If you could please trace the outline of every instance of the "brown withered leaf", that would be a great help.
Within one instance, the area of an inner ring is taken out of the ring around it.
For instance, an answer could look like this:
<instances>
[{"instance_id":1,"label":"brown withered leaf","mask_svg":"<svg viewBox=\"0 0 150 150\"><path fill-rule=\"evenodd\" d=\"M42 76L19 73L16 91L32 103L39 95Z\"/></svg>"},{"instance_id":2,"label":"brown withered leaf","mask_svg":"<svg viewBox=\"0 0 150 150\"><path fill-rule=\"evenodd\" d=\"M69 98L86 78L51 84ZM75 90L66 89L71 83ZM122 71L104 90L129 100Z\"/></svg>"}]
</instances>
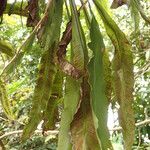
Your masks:
<instances>
[{"instance_id":1,"label":"brown withered leaf","mask_svg":"<svg viewBox=\"0 0 150 150\"><path fill-rule=\"evenodd\" d=\"M27 9L28 9L29 14L27 20L27 25L28 27L32 27L36 26L39 21L39 13L38 0L29 0L28 3Z\"/></svg>"},{"instance_id":2,"label":"brown withered leaf","mask_svg":"<svg viewBox=\"0 0 150 150\"><path fill-rule=\"evenodd\" d=\"M7 0L0 0L0 16L2 16L7 4Z\"/></svg>"},{"instance_id":3,"label":"brown withered leaf","mask_svg":"<svg viewBox=\"0 0 150 150\"><path fill-rule=\"evenodd\" d=\"M72 23L71 21L69 22L68 23L66 27L66 30L64 32L61 40L59 44L57 54L59 66L64 73L73 77L74 78L79 79L83 74L83 72L79 70L69 62L65 59L66 53L66 49L72 38Z\"/></svg>"},{"instance_id":4,"label":"brown withered leaf","mask_svg":"<svg viewBox=\"0 0 150 150\"><path fill-rule=\"evenodd\" d=\"M90 88L87 78L84 78L81 87L82 91L80 92L82 93L81 98L81 103L77 112L75 115L73 120L71 124L71 139L73 144L73 148L76 150L85 150L83 149L90 150L101 150L96 134L96 133L93 120L91 107L90 104Z\"/></svg>"}]
</instances>

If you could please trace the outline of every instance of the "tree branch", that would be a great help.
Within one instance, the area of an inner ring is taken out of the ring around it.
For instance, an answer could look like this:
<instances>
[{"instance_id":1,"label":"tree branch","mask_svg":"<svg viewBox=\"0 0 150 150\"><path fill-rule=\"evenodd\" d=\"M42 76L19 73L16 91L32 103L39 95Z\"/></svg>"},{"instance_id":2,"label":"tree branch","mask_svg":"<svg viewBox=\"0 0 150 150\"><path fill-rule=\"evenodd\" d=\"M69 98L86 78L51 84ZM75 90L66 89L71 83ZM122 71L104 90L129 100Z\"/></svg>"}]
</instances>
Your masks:
<instances>
[{"instance_id":1,"label":"tree branch","mask_svg":"<svg viewBox=\"0 0 150 150\"><path fill-rule=\"evenodd\" d=\"M6 137L14 134L19 134L23 133L23 130L18 130L16 131L8 132L4 134L1 136L0 135L0 140L1 140ZM135 124L136 127L140 127L146 125L146 124L150 124L150 119L146 119L146 120L139 122ZM58 130L48 130L50 131L46 131L45 134L57 135L59 132ZM111 131L119 131L123 129L120 127L115 127L117 128L108 129ZM41 134L44 132L41 130L35 130L35 134Z\"/></svg>"},{"instance_id":2,"label":"tree branch","mask_svg":"<svg viewBox=\"0 0 150 150\"><path fill-rule=\"evenodd\" d=\"M4 134L1 136L0 135L0 140L8 136L16 134L20 134L23 133L23 130L15 130L17 131L8 132ZM57 130L48 130L50 131L46 131L45 134L57 135L59 131ZM41 130L35 130L34 134L35 133L36 134L40 134L44 132Z\"/></svg>"},{"instance_id":3,"label":"tree branch","mask_svg":"<svg viewBox=\"0 0 150 150\"><path fill-rule=\"evenodd\" d=\"M146 120L139 122L135 124L136 127L140 127L146 125L146 124L150 124L150 119L146 119ZM122 130L122 127L116 127L108 130L112 131L118 131Z\"/></svg>"}]
</instances>

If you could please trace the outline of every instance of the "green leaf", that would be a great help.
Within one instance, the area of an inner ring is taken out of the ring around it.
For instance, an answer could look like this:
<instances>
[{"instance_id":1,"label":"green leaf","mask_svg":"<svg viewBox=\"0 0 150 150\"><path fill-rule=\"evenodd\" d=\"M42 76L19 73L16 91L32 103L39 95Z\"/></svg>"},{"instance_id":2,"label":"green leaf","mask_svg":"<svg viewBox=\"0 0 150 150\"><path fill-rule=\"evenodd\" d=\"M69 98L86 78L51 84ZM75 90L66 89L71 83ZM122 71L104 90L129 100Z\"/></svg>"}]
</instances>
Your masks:
<instances>
[{"instance_id":1,"label":"green leaf","mask_svg":"<svg viewBox=\"0 0 150 150\"><path fill-rule=\"evenodd\" d=\"M53 0L49 2L46 9L44 18L43 19L43 23L41 25L40 29L38 31L38 38L40 43L43 48L47 50L48 49L50 44L51 44L50 39L52 39L53 35L51 38L50 34L54 31L49 29L52 27L52 23L53 25L55 21L53 19L55 18L53 17L57 12L54 14L54 9L55 11L56 4L55 0ZM58 11L59 13L59 10Z\"/></svg>"},{"instance_id":2,"label":"green leaf","mask_svg":"<svg viewBox=\"0 0 150 150\"><path fill-rule=\"evenodd\" d=\"M30 115L29 121L27 125L25 127L23 132L22 141L26 141L35 130L36 130L37 126L42 119L42 117L47 108L47 106L49 99L50 99L53 86L53 84L57 70L56 69L55 63L56 53L58 43L60 34L60 29L62 20L63 0L58 0L60 1L55 0L54 2L55 12L53 16L52 23L51 21L52 26L49 26L49 30L55 31L56 32L53 38L53 35L51 35L51 38L48 33L45 33L41 35L42 37L46 36L47 42L49 38L49 41L44 48L44 53L41 59L41 67L39 72L39 76L37 80L37 84L36 84L34 92L32 109ZM48 15L50 18L47 18L50 19L51 19L51 16ZM50 5L52 3L48 3L50 7ZM46 10L46 13L48 13L48 12ZM48 21L47 19L45 20ZM53 29L52 27L53 25Z\"/></svg>"},{"instance_id":3,"label":"green leaf","mask_svg":"<svg viewBox=\"0 0 150 150\"><path fill-rule=\"evenodd\" d=\"M52 88L54 79L56 72L55 64L54 63L52 57L53 55L50 54L50 51L46 51L42 57L41 60L41 64L40 62L41 67L39 71L39 76L37 80L36 86L34 92L34 94L32 102L32 109L31 109L29 121L27 125L25 126L22 137L22 141L26 141L36 129L37 127L37 126L42 119L43 112L44 112L47 106L48 100L50 99L51 93Z\"/></svg>"},{"instance_id":4,"label":"green leaf","mask_svg":"<svg viewBox=\"0 0 150 150\"><path fill-rule=\"evenodd\" d=\"M84 69L84 64L88 62L88 57L86 45L83 33L82 27L80 22L79 17L75 3L73 0L70 0L70 3L72 15L72 41L73 57L73 62L77 69L82 70Z\"/></svg>"},{"instance_id":5,"label":"green leaf","mask_svg":"<svg viewBox=\"0 0 150 150\"><path fill-rule=\"evenodd\" d=\"M76 81L73 79L69 77L67 77L66 82L66 86L64 102L64 110L62 114L62 118L60 126L60 130L58 144L58 150L67 150L71 149L71 142L70 138L71 138L69 134L70 130L70 125L73 119L73 117L77 109L78 103L79 105L80 91L80 81ZM75 67L80 70L84 70L84 68L88 61L87 46L86 48L85 38L84 36L82 27L80 22L79 17L76 6L74 1L70 0L70 3L72 15L72 45L71 60Z\"/></svg>"},{"instance_id":6,"label":"green leaf","mask_svg":"<svg viewBox=\"0 0 150 150\"><path fill-rule=\"evenodd\" d=\"M84 4L85 6L83 7L84 17L85 15L84 19L85 17L86 23L89 29L90 23L90 18L88 10L86 6L85 4L84 3L84 2L85 1L81 0L80 1L83 6Z\"/></svg>"},{"instance_id":7,"label":"green leaf","mask_svg":"<svg viewBox=\"0 0 150 150\"><path fill-rule=\"evenodd\" d=\"M52 92L51 96L48 102L46 110L45 110L43 118L44 122L42 126L43 126L44 131L46 130L50 130L55 129L55 124L58 120L59 116L58 109L58 105L61 101L62 97L63 79L63 76L62 75L58 70L57 73L55 77L53 85Z\"/></svg>"},{"instance_id":8,"label":"green leaf","mask_svg":"<svg viewBox=\"0 0 150 150\"><path fill-rule=\"evenodd\" d=\"M136 1L134 0L130 0L130 5L131 15L133 19L134 23L135 32L136 34L139 30L139 27L140 19L138 7L137 8ZM138 3L138 2L137 1L137 3Z\"/></svg>"},{"instance_id":9,"label":"green leaf","mask_svg":"<svg viewBox=\"0 0 150 150\"><path fill-rule=\"evenodd\" d=\"M75 81L77 80L70 78L72 77L67 77L66 80L65 94L64 99L64 109L62 113L60 127L59 135L58 140L58 150L70 150L71 146L71 142L69 133L70 131L70 125L73 119L73 117L76 111L78 103L79 103L80 93L80 81Z\"/></svg>"},{"instance_id":10,"label":"green leaf","mask_svg":"<svg viewBox=\"0 0 150 150\"><path fill-rule=\"evenodd\" d=\"M44 50L48 50L49 48L53 43L53 41L59 42L58 41L59 39L58 38L60 34L60 25L62 21L63 1L64 0L57 1L59 0L51 0L48 4L45 14L45 16L42 24L41 25L40 30L39 28L38 35L39 41L41 45L44 49Z\"/></svg>"},{"instance_id":11,"label":"green leaf","mask_svg":"<svg viewBox=\"0 0 150 150\"><path fill-rule=\"evenodd\" d=\"M133 64L133 59L131 49L131 47L125 35L124 34L113 20L108 14L103 6L97 1L99 0L93 0L104 23L107 33L109 36L115 48L115 52L113 61L114 83L114 90L116 98L120 106L119 113L119 120L123 130L124 145L126 150L130 150L132 147L134 140L134 132L135 128L134 115L132 107L133 101L133 87L134 83Z\"/></svg>"},{"instance_id":12,"label":"green leaf","mask_svg":"<svg viewBox=\"0 0 150 150\"><path fill-rule=\"evenodd\" d=\"M105 9L110 16L112 15L111 11L110 11L109 7L108 3L109 5L109 0L99 0L99 1L101 4Z\"/></svg>"},{"instance_id":13,"label":"green leaf","mask_svg":"<svg viewBox=\"0 0 150 150\"><path fill-rule=\"evenodd\" d=\"M14 119L14 115L13 115L12 111L8 97L6 89L5 84L2 80L1 78L0 80L0 98L1 104L5 114L6 115L8 119L13 120Z\"/></svg>"},{"instance_id":14,"label":"green leaf","mask_svg":"<svg viewBox=\"0 0 150 150\"><path fill-rule=\"evenodd\" d=\"M0 50L1 52L6 54L7 55L11 57L13 56L15 51L14 50L14 49L11 44L5 41L1 41L0 39Z\"/></svg>"},{"instance_id":15,"label":"green leaf","mask_svg":"<svg viewBox=\"0 0 150 150\"><path fill-rule=\"evenodd\" d=\"M103 58L104 60L105 47L104 45L102 36L100 32L98 24L94 17L94 15L91 22L91 27L90 32L91 42L89 45L90 49L93 51L93 55L94 55L89 64L90 86L91 84L91 95L93 112L95 117L95 125L97 132L97 134L101 143L102 150L111 149L113 149L109 138L109 132L107 126L107 117L108 103L109 105L108 100L106 96L106 86L104 70L104 63Z\"/></svg>"}]
</instances>

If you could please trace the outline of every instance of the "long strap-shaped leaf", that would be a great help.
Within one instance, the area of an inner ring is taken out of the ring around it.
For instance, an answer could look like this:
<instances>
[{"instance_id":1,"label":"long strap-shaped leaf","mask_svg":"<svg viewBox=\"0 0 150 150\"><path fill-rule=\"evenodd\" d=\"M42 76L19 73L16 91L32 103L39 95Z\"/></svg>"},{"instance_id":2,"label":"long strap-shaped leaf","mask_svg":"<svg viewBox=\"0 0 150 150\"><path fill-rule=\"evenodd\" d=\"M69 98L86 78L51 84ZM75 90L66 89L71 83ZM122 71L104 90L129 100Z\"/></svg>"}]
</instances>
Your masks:
<instances>
[{"instance_id":1,"label":"long strap-shaped leaf","mask_svg":"<svg viewBox=\"0 0 150 150\"><path fill-rule=\"evenodd\" d=\"M93 120L91 108L90 103L90 87L88 81L88 75L82 79L81 91L81 95L80 100L81 105L78 105L77 111L71 124L71 135L73 146L74 149L79 150L90 149L99 150L100 148L96 134ZM75 4L76 3L72 0L70 0L70 3L72 11L72 44L73 56L72 58L75 63L80 68L85 70L85 75L87 71L86 69L88 61L88 57L87 50L86 46L85 39L81 25L77 12ZM81 61L81 55L82 57L82 62ZM81 67L81 62L82 64L82 66ZM82 55L81 54L83 54L83 57Z\"/></svg>"},{"instance_id":2,"label":"long strap-shaped leaf","mask_svg":"<svg viewBox=\"0 0 150 150\"><path fill-rule=\"evenodd\" d=\"M134 77L133 74L133 60L131 51L131 47L123 32L121 31L117 25L107 13L102 5L97 1L99 0L93 0L94 4L95 4L102 19L104 23L107 33L112 41L113 44L115 48L115 53L113 63L114 61L114 67L113 65L114 73L114 88L116 96L117 99L120 105L119 113L119 117L120 123L123 129L124 144L126 150L130 150L132 146L134 139L134 130L135 126L134 119L134 114L132 109L132 105L133 95L132 96L133 90Z\"/></svg>"},{"instance_id":3,"label":"long strap-shaped leaf","mask_svg":"<svg viewBox=\"0 0 150 150\"><path fill-rule=\"evenodd\" d=\"M6 89L5 84L2 80L1 78L0 81L0 99L2 107L4 111L4 112L8 118L8 119L12 119L10 120L14 119L14 118L11 107L10 108L10 103L8 97Z\"/></svg>"},{"instance_id":4,"label":"long strap-shaped leaf","mask_svg":"<svg viewBox=\"0 0 150 150\"><path fill-rule=\"evenodd\" d=\"M53 30L57 31L54 39L53 39L50 37L50 40L46 47L44 47L45 52L44 53L41 59L41 67L39 73L39 75L35 89L33 99L33 104L32 109L30 115L29 123L26 126L23 133L22 140L24 141L33 133L36 128L38 124L42 119L43 112L45 111L48 103L48 101L50 98L53 85L53 83L56 72L55 60L57 47L60 34L60 28L62 20L62 14L63 4L63 0L57 1L58 0L54 0L55 2L54 9L57 10L53 16L54 17L58 19L51 19L53 20L52 24L54 25ZM47 34L46 40L49 36L46 32L45 32L43 36L46 36ZM48 29L51 30L51 28Z\"/></svg>"},{"instance_id":5,"label":"long strap-shaped leaf","mask_svg":"<svg viewBox=\"0 0 150 150\"><path fill-rule=\"evenodd\" d=\"M93 15L93 18L91 22L91 27L90 32L91 42L89 45L90 48L93 52L94 57L91 60L89 64L90 83L91 85L91 95L93 111L95 117L95 125L99 139L101 144L102 150L113 149L109 138L109 132L107 126L107 114L108 106L109 102L106 96L106 91L105 93L106 88L106 84L104 78L104 67L103 58L104 60L105 47L104 45L102 36L100 32L98 24Z\"/></svg>"},{"instance_id":6,"label":"long strap-shaped leaf","mask_svg":"<svg viewBox=\"0 0 150 150\"><path fill-rule=\"evenodd\" d=\"M76 81L70 77L67 77L66 80L66 87L64 101L64 110L62 114L60 128L59 136L58 141L58 150L70 150L72 146L71 147L71 142L69 134L70 130L70 125L73 119L73 117L76 111L80 96L80 81ZM82 70L84 69L84 45L83 41L81 25L78 18L78 15L74 2L70 1L72 12L72 50L71 54L74 54L70 57L72 57L72 62L75 66L77 69Z\"/></svg>"},{"instance_id":7,"label":"long strap-shaped leaf","mask_svg":"<svg viewBox=\"0 0 150 150\"><path fill-rule=\"evenodd\" d=\"M139 11L137 6L135 0L130 0L130 5L131 15L133 19L134 23L135 32L139 31L139 26L140 20ZM138 3L138 2L137 1L137 3Z\"/></svg>"},{"instance_id":8,"label":"long strap-shaped leaf","mask_svg":"<svg viewBox=\"0 0 150 150\"><path fill-rule=\"evenodd\" d=\"M70 129L70 125L73 119L74 114L77 109L77 104L79 103L80 93L80 81L75 81L75 80L68 77L67 76L66 85L66 91L64 101L64 110L62 114L61 126L59 135L58 148L58 149L63 150L67 150L71 149L71 140L69 134ZM85 41L83 34L83 32L80 21L79 20L79 16L76 9L75 2L72 0L70 0L70 4L72 12L72 45L71 60L77 69L82 70L83 70L88 61L87 51ZM84 125L84 120L83 123L82 120L79 120L83 126L80 127L79 130L81 129L82 130ZM73 137L76 136L76 132L72 134ZM87 129L87 133L83 134L90 134ZM87 124L89 123L85 122L86 125L89 125ZM94 132L95 130L95 128L91 128L93 129ZM79 145L77 145L73 142L77 147ZM95 136L96 139L96 134L94 134ZM85 144L81 143L84 144L80 147L83 148L81 147ZM94 139L96 143L96 141L94 138L93 141ZM74 123L73 127L75 125ZM71 106L70 104L71 101Z\"/></svg>"},{"instance_id":9,"label":"long strap-shaped leaf","mask_svg":"<svg viewBox=\"0 0 150 150\"><path fill-rule=\"evenodd\" d=\"M32 108L30 115L29 122L25 127L24 130L22 138L23 142L24 141L29 138L30 135L36 130L37 126L42 119L43 112L45 111L48 101L50 98L52 88L53 84L53 81L56 73L56 69L53 61L55 61L52 59L53 55L50 55L50 51L46 51L44 55L42 56L40 66L41 64L40 72L39 70L39 75L34 92Z\"/></svg>"},{"instance_id":10,"label":"long strap-shaped leaf","mask_svg":"<svg viewBox=\"0 0 150 150\"><path fill-rule=\"evenodd\" d=\"M71 150L71 146L70 131L70 125L73 119L73 117L77 108L78 102L79 104L80 92L80 81L76 81L70 77L67 77L66 80L66 85L64 101L64 110L63 110L61 119L59 135L58 140L58 150Z\"/></svg>"},{"instance_id":11,"label":"long strap-shaped leaf","mask_svg":"<svg viewBox=\"0 0 150 150\"><path fill-rule=\"evenodd\" d=\"M49 0L44 16L43 21L39 30L38 31L38 38L41 45L44 49L48 49L50 44L51 44L53 40L55 35L56 35L58 34L54 34L54 30L56 33L60 31L58 30L56 30L55 25L56 21L58 19L61 19L59 18L58 18L57 14L60 12L55 10L56 8L57 3L56 0ZM58 7L61 5L58 5L57 8L58 10L62 9ZM57 18L56 20L56 16L57 16Z\"/></svg>"},{"instance_id":12,"label":"long strap-shaped leaf","mask_svg":"<svg viewBox=\"0 0 150 150\"><path fill-rule=\"evenodd\" d=\"M73 62L75 65L79 70L83 70L86 62L88 61L87 50L83 34L83 32L80 21L79 22L79 17L76 6L74 0L70 0L70 3L72 15L72 42L73 58Z\"/></svg>"},{"instance_id":13,"label":"long strap-shaped leaf","mask_svg":"<svg viewBox=\"0 0 150 150\"><path fill-rule=\"evenodd\" d=\"M59 38L58 40L58 36L60 33L60 26L59 26L62 19L62 15L59 14L62 13L62 8L63 0L57 1L59 0L49 0L48 5L45 12L45 16L41 25L40 29L38 31L38 37L39 41L41 44L41 45L44 49L45 50L49 49L49 48L52 44L54 40L58 42Z\"/></svg>"},{"instance_id":14,"label":"long strap-shaped leaf","mask_svg":"<svg viewBox=\"0 0 150 150\"><path fill-rule=\"evenodd\" d=\"M80 106L76 114L75 115L73 120L71 124L71 136L74 150L101 150L100 145L98 141L98 139L96 135L96 131L94 126L94 122L92 114L92 111L90 103L90 87L88 82L88 78L86 77L84 77L82 82L81 85L81 98L80 96L81 104L78 106Z\"/></svg>"},{"instance_id":15,"label":"long strap-shaped leaf","mask_svg":"<svg viewBox=\"0 0 150 150\"><path fill-rule=\"evenodd\" d=\"M58 70L57 73L55 76L54 82L53 84L52 93L47 105L47 107L44 113L43 120L44 120L43 127L43 131L55 129L55 125L56 121L58 121L59 116L57 115L59 115L58 110L58 105L62 98L62 93L63 81L63 77L62 75Z\"/></svg>"}]
</instances>

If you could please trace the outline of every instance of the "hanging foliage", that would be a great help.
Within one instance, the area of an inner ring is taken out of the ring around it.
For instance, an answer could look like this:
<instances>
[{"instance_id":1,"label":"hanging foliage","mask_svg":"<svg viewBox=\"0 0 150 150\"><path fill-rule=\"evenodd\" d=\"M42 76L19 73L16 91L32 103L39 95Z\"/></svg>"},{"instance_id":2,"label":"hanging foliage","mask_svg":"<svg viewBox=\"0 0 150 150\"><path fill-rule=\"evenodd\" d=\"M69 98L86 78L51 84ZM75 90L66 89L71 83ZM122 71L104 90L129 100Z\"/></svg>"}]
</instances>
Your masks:
<instances>
[{"instance_id":1,"label":"hanging foliage","mask_svg":"<svg viewBox=\"0 0 150 150\"><path fill-rule=\"evenodd\" d=\"M73 63L72 61L72 63L67 60L66 60L65 56L66 58L66 54L67 50L66 49L72 38L72 21L70 21L67 23L66 30L64 32L60 42L59 43L57 54L58 60L58 64L61 70L67 75L71 76L76 79L78 79L83 75L83 71L79 70Z\"/></svg>"},{"instance_id":2,"label":"hanging foliage","mask_svg":"<svg viewBox=\"0 0 150 150\"><path fill-rule=\"evenodd\" d=\"M75 0L65 1L65 9L66 7L69 20L62 25L66 25L65 31L62 33L61 27L64 28L61 24L66 17L63 13L64 9L63 0L50 0L46 2L35 0L36 1L30 0L27 7L28 11L27 26L32 26L34 28L31 34L14 56L13 48L0 41L0 51L13 58L6 67L2 70L1 79L14 71L21 62L23 56L29 52L36 41L36 36L38 43L41 45L39 70L33 95L32 106L27 124L24 129L22 137L22 141L26 141L33 133L37 128L38 124L43 120L43 133L48 130L52 130L56 129L56 124L60 124L58 136L58 150L69 150L73 149L78 150L113 150L109 132L107 125L108 115L108 107L111 102L113 94L116 103L119 104L119 108L118 112L119 116L119 122L122 129L124 144L124 149L131 150L134 140L135 123L134 118L134 113L132 108L133 102L133 89L134 83L133 62L133 58L130 44L124 33L120 29L113 19L112 20L110 10L107 6L107 0L86 0L88 1L80 0L81 6L78 10L78 6ZM139 31L140 15L149 23L149 18L145 16L141 8L140 3L135 0L114 0L111 6L111 8L115 9L125 4L131 8L131 12L135 26L135 32ZM96 14L98 12L108 35L114 47L114 51L111 49L111 55L114 59L110 61L108 52L104 45L103 34L101 34L100 27ZM0 95L2 106L6 115L11 116L12 114L6 91L4 82L0 81ZM86 27L90 31L85 33L84 27L81 22L84 22ZM0 6L0 13L3 13L3 7L5 6ZM63 110L61 112L59 108L60 103ZM40 8L40 6L45 6L47 7Z\"/></svg>"},{"instance_id":3,"label":"hanging foliage","mask_svg":"<svg viewBox=\"0 0 150 150\"><path fill-rule=\"evenodd\" d=\"M121 125L123 129L124 142L125 149L130 150L133 144L134 140L134 127L135 129L134 122L134 115L132 107L133 95L134 76L133 73L133 60L131 51L131 47L123 32L121 31L117 25L111 18L107 13L102 5L96 0L94 0L94 2L103 21L107 32L115 48L114 60L113 60L114 80L114 89L116 97L117 100L120 106L119 113L119 120ZM130 128L127 127L131 126L130 127Z\"/></svg>"},{"instance_id":4,"label":"hanging foliage","mask_svg":"<svg viewBox=\"0 0 150 150\"><path fill-rule=\"evenodd\" d=\"M37 126L40 122L42 119L43 115L47 108L48 103L51 96L52 89L54 80L56 73L55 59L56 55L56 50L58 42L60 32L60 28L62 19L62 11L63 1L59 2L58 1L54 1L54 4L56 5L53 5L54 9L59 10L53 15L52 19L57 18L61 20L59 20L55 19L51 30L51 26L46 26L46 30L49 27L49 30L52 31L56 30L58 31L56 35L55 33L55 38L52 39L47 32L43 32L45 33L41 34L41 38L44 37L45 37L47 41L45 46L44 47L44 53L41 59L39 74L34 92L32 109L30 115L29 122L26 126L23 133L22 140L23 141L24 141L36 130ZM42 38L41 40L42 44L44 42ZM51 4L50 2L48 6L52 5ZM40 27L43 28L44 28L44 26ZM49 21L49 19L45 21ZM50 14L52 13L50 12L49 12Z\"/></svg>"},{"instance_id":5,"label":"hanging foliage","mask_svg":"<svg viewBox=\"0 0 150 150\"><path fill-rule=\"evenodd\" d=\"M105 46L104 45L102 36L100 32L98 24L94 17L94 15L91 22L90 36L91 38L91 43L89 43L89 46L92 51L93 51L93 55L94 55L89 64L90 83L91 85L91 95L93 111L95 119L95 125L97 132L98 137L99 137L102 149L112 149L112 146L109 137L109 132L107 126L107 114L108 106L109 102L106 96L106 93L109 94L106 91L106 83L104 79L106 74L104 74L104 66L103 62L105 50ZM107 89L108 91L109 89L109 88Z\"/></svg>"},{"instance_id":6,"label":"hanging foliage","mask_svg":"<svg viewBox=\"0 0 150 150\"><path fill-rule=\"evenodd\" d=\"M71 124L71 138L73 146L73 149L80 150L88 149L101 150L101 148L97 137L96 134L93 117L92 115L92 111L90 103L90 87L88 82L88 78L86 77L84 77L81 84L81 95L80 100L81 102L79 106L78 105L79 109L77 111Z\"/></svg>"}]
</instances>

